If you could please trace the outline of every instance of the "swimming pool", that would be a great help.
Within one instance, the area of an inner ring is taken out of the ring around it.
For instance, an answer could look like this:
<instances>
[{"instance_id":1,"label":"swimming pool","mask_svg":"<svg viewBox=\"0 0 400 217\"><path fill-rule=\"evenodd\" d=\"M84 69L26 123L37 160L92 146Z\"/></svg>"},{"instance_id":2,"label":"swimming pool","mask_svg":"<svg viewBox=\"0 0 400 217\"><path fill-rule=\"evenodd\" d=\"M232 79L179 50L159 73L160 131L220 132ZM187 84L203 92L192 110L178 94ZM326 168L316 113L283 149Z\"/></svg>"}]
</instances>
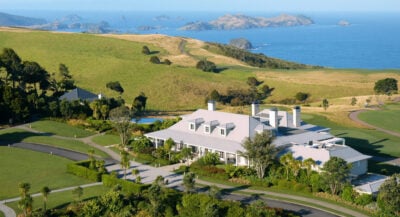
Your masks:
<instances>
[{"instance_id":1,"label":"swimming pool","mask_svg":"<svg viewBox=\"0 0 400 217\"><path fill-rule=\"evenodd\" d=\"M136 119L132 119L131 121L132 123L143 124L151 124L157 121L161 121L162 123L163 119L159 118L140 118L138 122L136 122Z\"/></svg>"}]
</instances>

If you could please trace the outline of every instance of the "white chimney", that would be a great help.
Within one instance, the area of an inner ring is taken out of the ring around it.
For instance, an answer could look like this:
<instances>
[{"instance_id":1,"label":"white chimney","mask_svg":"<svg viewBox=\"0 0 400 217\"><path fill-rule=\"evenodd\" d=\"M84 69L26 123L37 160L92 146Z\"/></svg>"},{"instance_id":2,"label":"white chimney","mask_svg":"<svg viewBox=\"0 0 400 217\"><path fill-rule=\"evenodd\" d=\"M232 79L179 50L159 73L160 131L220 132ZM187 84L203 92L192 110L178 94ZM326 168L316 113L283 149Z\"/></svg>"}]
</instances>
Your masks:
<instances>
[{"instance_id":1,"label":"white chimney","mask_svg":"<svg viewBox=\"0 0 400 217\"><path fill-rule=\"evenodd\" d=\"M270 126L275 127L273 128L278 128L278 115L277 108L271 108L269 112L269 120Z\"/></svg>"},{"instance_id":2,"label":"white chimney","mask_svg":"<svg viewBox=\"0 0 400 217\"><path fill-rule=\"evenodd\" d=\"M216 109L216 104L214 100L209 100L208 103L208 110L211 111L215 111Z\"/></svg>"},{"instance_id":3,"label":"white chimney","mask_svg":"<svg viewBox=\"0 0 400 217\"><path fill-rule=\"evenodd\" d=\"M300 127L301 125L301 110L300 106L295 106L293 109L293 123L294 127Z\"/></svg>"},{"instance_id":4,"label":"white chimney","mask_svg":"<svg viewBox=\"0 0 400 217\"><path fill-rule=\"evenodd\" d=\"M258 102L253 102L251 105L251 112L252 116L256 116L259 112L259 106Z\"/></svg>"},{"instance_id":5,"label":"white chimney","mask_svg":"<svg viewBox=\"0 0 400 217\"><path fill-rule=\"evenodd\" d=\"M103 97L102 93L99 93L98 95L98 99L101 100Z\"/></svg>"}]
</instances>

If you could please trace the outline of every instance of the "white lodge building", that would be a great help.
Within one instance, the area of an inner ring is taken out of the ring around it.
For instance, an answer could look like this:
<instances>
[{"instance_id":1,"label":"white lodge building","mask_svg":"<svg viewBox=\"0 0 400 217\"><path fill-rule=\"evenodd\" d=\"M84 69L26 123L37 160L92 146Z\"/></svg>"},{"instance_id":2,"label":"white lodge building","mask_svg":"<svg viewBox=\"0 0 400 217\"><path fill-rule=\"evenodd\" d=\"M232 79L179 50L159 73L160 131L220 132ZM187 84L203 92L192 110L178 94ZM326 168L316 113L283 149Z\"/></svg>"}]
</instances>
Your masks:
<instances>
[{"instance_id":1,"label":"white lodge building","mask_svg":"<svg viewBox=\"0 0 400 217\"><path fill-rule=\"evenodd\" d=\"M345 145L345 140L334 136L329 133L330 129L308 124L301 121L301 109L297 106L293 108L292 114L285 111L278 111L274 108L260 111L258 104L252 104L252 115L236 114L216 111L215 101L208 102L208 110L200 109L191 114L183 116L181 121L167 129L145 134L145 136L152 140L156 147L162 146L165 140L169 138L173 139L180 150L183 146L191 147L196 156L202 156L208 152L214 152L219 153L221 161L238 165L248 165L247 159L239 155L237 151L245 151L242 145L246 137L254 137L256 133L260 133L266 130L273 132L276 137L273 143L278 147L284 147L284 152L292 152L295 159L304 160L308 158L314 159L318 165L316 169L320 167L333 156L342 158L352 165L351 175L355 177L367 172L367 161L371 156L364 155L348 146Z\"/></svg>"}]
</instances>

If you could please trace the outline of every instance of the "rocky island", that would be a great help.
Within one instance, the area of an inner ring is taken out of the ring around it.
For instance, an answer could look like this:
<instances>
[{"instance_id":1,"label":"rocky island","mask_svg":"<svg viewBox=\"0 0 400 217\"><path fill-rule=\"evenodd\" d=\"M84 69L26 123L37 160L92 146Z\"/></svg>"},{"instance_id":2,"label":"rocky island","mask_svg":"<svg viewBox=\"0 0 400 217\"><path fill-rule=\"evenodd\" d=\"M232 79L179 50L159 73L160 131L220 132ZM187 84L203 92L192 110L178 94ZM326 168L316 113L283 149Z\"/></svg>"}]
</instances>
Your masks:
<instances>
[{"instance_id":1,"label":"rocky island","mask_svg":"<svg viewBox=\"0 0 400 217\"><path fill-rule=\"evenodd\" d=\"M190 30L194 31L209 30L224 30L247 29L257 28L276 27L281 27L310 25L314 23L313 20L308 17L301 15L290 15L284 14L274 17L269 18L263 17L253 17L239 14L235 15L227 14L209 22L204 22L198 21L189 23L179 29L182 30Z\"/></svg>"},{"instance_id":2,"label":"rocky island","mask_svg":"<svg viewBox=\"0 0 400 217\"><path fill-rule=\"evenodd\" d=\"M240 49L249 50L247 49L252 49L253 47L251 43L251 42L244 38L238 38L230 40L229 45L236 47Z\"/></svg>"}]
</instances>

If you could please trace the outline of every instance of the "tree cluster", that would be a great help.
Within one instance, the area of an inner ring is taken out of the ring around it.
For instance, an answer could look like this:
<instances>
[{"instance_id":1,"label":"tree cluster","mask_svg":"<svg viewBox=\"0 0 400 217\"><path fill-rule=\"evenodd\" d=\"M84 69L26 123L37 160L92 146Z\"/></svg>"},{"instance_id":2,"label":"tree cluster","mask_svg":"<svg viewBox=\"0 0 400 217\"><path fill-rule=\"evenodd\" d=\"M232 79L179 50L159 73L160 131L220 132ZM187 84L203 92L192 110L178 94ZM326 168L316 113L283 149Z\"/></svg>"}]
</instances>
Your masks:
<instances>
[{"instance_id":1,"label":"tree cluster","mask_svg":"<svg viewBox=\"0 0 400 217\"><path fill-rule=\"evenodd\" d=\"M228 89L227 94L225 95L221 94L216 90L211 91L206 100L206 101L210 100L214 100L218 102L222 102L224 104L229 104L232 106L238 106L249 105L255 101L261 102L271 95L274 88L269 86L265 84L261 86L263 82L259 81L254 77L248 77L247 84L249 85L249 89L245 90L237 89Z\"/></svg>"},{"instance_id":2,"label":"tree cluster","mask_svg":"<svg viewBox=\"0 0 400 217\"><path fill-rule=\"evenodd\" d=\"M11 122L9 123L24 121L28 120L33 115L38 114L46 116L49 114L59 114L59 107L58 97L67 91L75 88L74 81L69 73L68 69L64 64L60 64L59 69L59 75L60 79L56 79L55 73L51 74L36 62L30 61L23 61L12 48L4 48L0 56L0 114L1 112L0 122Z\"/></svg>"},{"instance_id":3,"label":"tree cluster","mask_svg":"<svg viewBox=\"0 0 400 217\"><path fill-rule=\"evenodd\" d=\"M375 83L374 90L376 94L384 94L389 96L393 94L396 94L398 90L398 84L397 86L398 81L396 79L392 78L384 78L386 79L379 80Z\"/></svg>"}]
</instances>

